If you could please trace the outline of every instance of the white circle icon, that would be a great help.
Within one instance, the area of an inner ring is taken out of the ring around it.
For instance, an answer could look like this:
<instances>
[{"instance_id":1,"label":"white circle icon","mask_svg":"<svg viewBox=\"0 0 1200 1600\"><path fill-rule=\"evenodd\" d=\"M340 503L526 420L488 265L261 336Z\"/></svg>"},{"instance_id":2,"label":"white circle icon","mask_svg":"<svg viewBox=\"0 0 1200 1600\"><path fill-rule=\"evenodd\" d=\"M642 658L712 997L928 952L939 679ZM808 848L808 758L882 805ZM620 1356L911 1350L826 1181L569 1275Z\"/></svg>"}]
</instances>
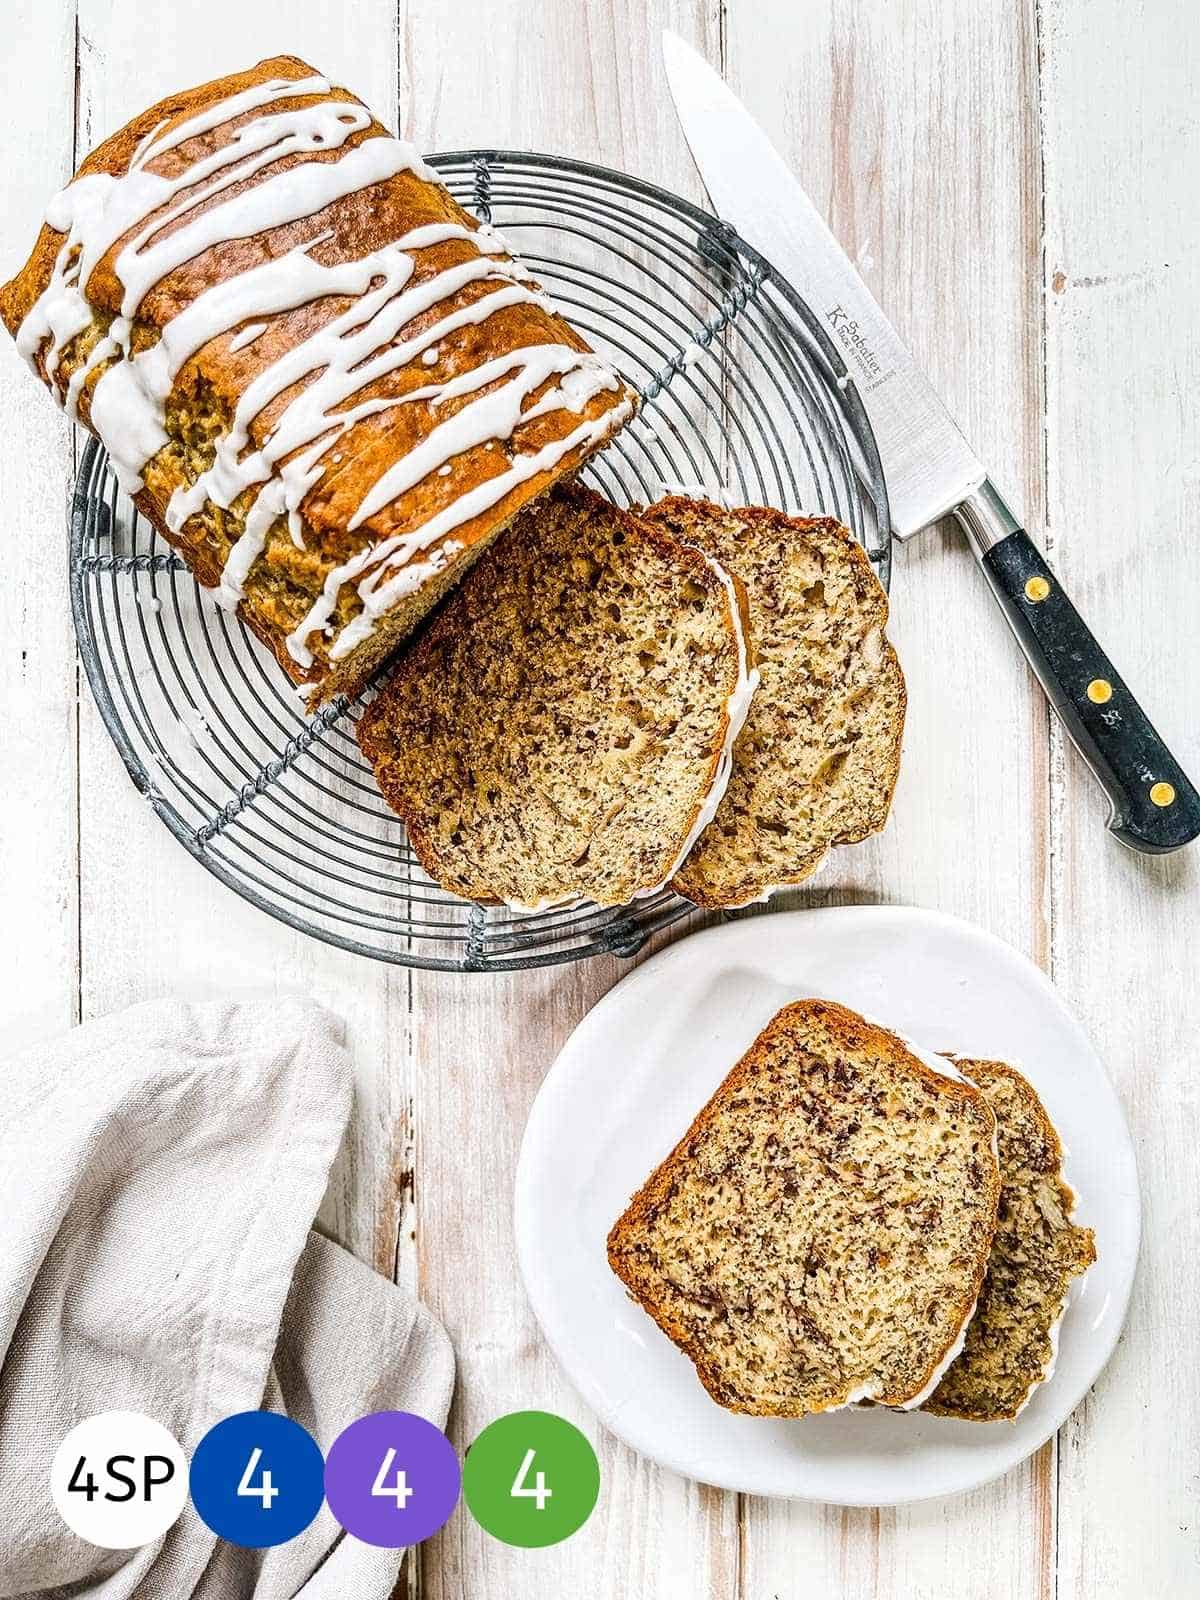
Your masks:
<instances>
[{"instance_id":1,"label":"white circle icon","mask_svg":"<svg viewBox=\"0 0 1200 1600\"><path fill-rule=\"evenodd\" d=\"M133 1411L111 1411L89 1417L72 1428L58 1447L51 1467L50 1486L54 1504L65 1523L81 1538L101 1548L123 1550L138 1548L161 1537L179 1517L187 1501L188 1473L186 1457L173 1435L158 1421Z\"/></svg>"}]
</instances>

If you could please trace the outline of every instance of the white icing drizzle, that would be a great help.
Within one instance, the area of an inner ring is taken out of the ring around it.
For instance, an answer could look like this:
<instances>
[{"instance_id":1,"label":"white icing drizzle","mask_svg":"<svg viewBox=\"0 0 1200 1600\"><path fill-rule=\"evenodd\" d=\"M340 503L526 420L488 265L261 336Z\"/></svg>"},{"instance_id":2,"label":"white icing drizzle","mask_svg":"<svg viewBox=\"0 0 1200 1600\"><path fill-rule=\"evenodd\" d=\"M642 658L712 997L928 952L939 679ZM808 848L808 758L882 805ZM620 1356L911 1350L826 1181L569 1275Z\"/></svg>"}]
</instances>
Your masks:
<instances>
[{"instance_id":1,"label":"white icing drizzle","mask_svg":"<svg viewBox=\"0 0 1200 1600\"><path fill-rule=\"evenodd\" d=\"M523 422L555 410L580 411L597 393L619 387L615 373L595 356L560 343L528 347L407 395L346 404L360 391L413 360L436 365L440 340L513 304L545 302L519 262L494 260L511 249L496 229L429 224L355 261L323 264L312 256L329 232L207 288L164 326L157 344L135 355L129 349L133 321L145 296L168 274L213 246L311 217L341 198L407 170L438 182L408 144L376 135L329 159L372 120L358 104L329 98L329 80L315 75L298 80L274 79L219 102L167 131L162 123L141 140L126 174L79 177L51 201L45 220L65 237L47 286L18 330L17 345L33 366L39 353L52 382L64 347L94 321L85 293L92 270L124 238L112 266L121 287L121 312L67 385L63 404L75 416L79 393L95 367L112 360L92 390L90 415L124 489L137 493L146 463L166 445L165 406L180 368L210 340L239 328L229 347L240 350L263 334L268 318L328 296L350 297L350 307L269 365L244 391L209 468L193 486L175 493L167 509L168 527L177 530L208 501L226 508L252 486L260 485L215 592L218 603L233 609L276 521L286 516L293 541L302 546L301 502L322 476L328 447L364 417L415 400L437 404L499 386L462 406L370 485L347 525L353 531L464 450L508 439ZM356 580L364 611L333 640L332 658L347 656L396 600L439 571L462 546L447 536L577 447L596 444L633 410L629 401L530 454L514 456L503 471L468 490L417 529L372 544L329 574L322 593L287 645L295 660L312 665L308 637L329 627L343 583ZM148 169L159 157L246 115L225 143L168 178ZM414 285L415 252L457 238L471 243L478 253ZM398 344L401 329L475 282L496 285ZM250 428L266 407L297 388L261 447L251 450ZM265 168L297 153L313 157L253 181ZM316 103L276 111L275 101L311 96ZM525 404L551 377L558 380L539 401Z\"/></svg>"},{"instance_id":2,"label":"white icing drizzle","mask_svg":"<svg viewBox=\"0 0 1200 1600\"><path fill-rule=\"evenodd\" d=\"M229 347L230 352L233 353L256 341L266 329L268 325L265 321L247 324L231 341Z\"/></svg>"},{"instance_id":3,"label":"white icing drizzle","mask_svg":"<svg viewBox=\"0 0 1200 1600\"><path fill-rule=\"evenodd\" d=\"M700 552L725 589L737 639L738 665L737 682L727 704L727 725L721 754L714 783L665 881L669 882L680 868L703 831L713 819L724 795L733 769L734 745L748 714L751 702L760 682L759 669L749 667L745 630L734 582L727 570L709 555Z\"/></svg>"},{"instance_id":4,"label":"white icing drizzle","mask_svg":"<svg viewBox=\"0 0 1200 1600\"><path fill-rule=\"evenodd\" d=\"M660 478L657 483L661 496L675 495L690 499L708 500L726 509L732 509L737 503L736 497L731 489L724 485L713 487L699 482L679 481Z\"/></svg>"},{"instance_id":5,"label":"white icing drizzle","mask_svg":"<svg viewBox=\"0 0 1200 1600\"><path fill-rule=\"evenodd\" d=\"M365 259L326 268L310 259L306 247L229 281L234 289L256 273L282 279L280 289L293 304L334 292L357 296L348 310L283 355L247 387L238 402L230 430L217 443L213 465L187 489L176 490L167 509L168 526L176 530L208 500L226 507L254 483L266 483L248 512L243 532L230 554L216 599L232 609L242 597L242 585L275 520L287 512L294 540L300 542L298 507L325 470L321 462L330 445L360 419L429 393L427 388L393 399L375 399L342 410L345 401L357 390L407 362L435 332L485 319L497 303L512 303L526 292L511 285L445 317L422 334L379 350L405 323L466 283L504 275L501 265L482 256L446 270L407 292L400 292L415 270L411 252L453 237L470 238L470 230L449 223L421 229ZM266 405L307 377L312 379L294 397L261 449L245 453L253 421ZM200 303L226 286L221 285L199 297L188 310L212 319L212 309ZM262 285L249 285L249 293L261 292Z\"/></svg>"},{"instance_id":6,"label":"white icing drizzle","mask_svg":"<svg viewBox=\"0 0 1200 1600\"><path fill-rule=\"evenodd\" d=\"M1046 1383L1053 1377L1057 1364L1061 1331L1063 1322L1070 1304L1070 1289L1068 1289L1059 1312L1046 1334L1050 1344L1050 1355L1041 1372L1031 1385L1025 1396L1018 1406L1012 1419L1014 1423L1021 1413L1029 1404L1042 1384ZM1084 1277L1088 1268L1080 1277Z\"/></svg>"},{"instance_id":7,"label":"white icing drizzle","mask_svg":"<svg viewBox=\"0 0 1200 1600\"><path fill-rule=\"evenodd\" d=\"M491 222L480 222L477 232L481 240L489 240L490 247L497 252L514 257L515 275L522 276L527 275L527 270L516 260L518 252L504 234ZM481 248L487 247L481 244Z\"/></svg>"},{"instance_id":8,"label":"white icing drizzle","mask_svg":"<svg viewBox=\"0 0 1200 1600\"><path fill-rule=\"evenodd\" d=\"M769 884L760 892L750 895L739 901L731 901L722 906L727 910L742 909L752 905L768 903L776 894L800 887L801 883L808 884L819 869L828 859L828 850L816 867L798 882Z\"/></svg>"},{"instance_id":9,"label":"white icing drizzle","mask_svg":"<svg viewBox=\"0 0 1200 1600\"><path fill-rule=\"evenodd\" d=\"M312 655L303 639L317 627L329 633L329 623L341 586L358 576L376 560L376 550L371 546L343 566L333 570L327 578L322 592L301 625L286 641L290 654L303 666L311 665ZM448 560L463 548L459 542L447 539L426 561L408 563L397 586L395 598L412 591L443 570ZM340 659L357 647L373 630L377 615L365 609L338 634L330 653L333 660Z\"/></svg>"},{"instance_id":10,"label":"white icing drizzle","mask_svg":"<svg viewBox=\"0 0 1200 1600\"><path fill-rule=\"evenodd\" d=\"M880 1386L878 1380L869 1380L849 1390L845 1399L835 1404L819 1408L818 1414L824 1415L847 1409L866 1400L873 1400L877 1398Z\"/></svg>"},{"instance_id":11,"label":"white icing drizzle","mask_svg":"<svg viewBox=\"0 0 1200 1600\"><path fill-rule=\"evenodd\" d=\"M161 137L156 130L141 143L125 175L98 173L78 178L55 196L45 212L48 226L66 235L48 285L18 329L17 347L30 363L48 338L51 344L43 353L47 373L53 378L63 347L91 324L93 312L84 295L93 269L124 235L146 224L119 252L113 267L123 289L121 312L109 331L117 349L127 351L131 320L146 293L165 275L213 244L246 236L307 216L343 195L406 168L427 171L411 149L393 140L368 140L337 162L303 162L211 209L153 244L149 241L213 196L254 176L267 165L295 152L335 148L371 121L365 108L335 100L259 117L237 129L228 143L170 179L147 170L147 164L190 139L283 97L329 93L328 79L314 77L298 80L274 79L214 105ZM349 157L358 157L351 171L341 172Z\"/></svg>"},{"instance_id":12,"label":"white icing drizzle","mask_svg":"<svg viewBox=\"0 0 1200 1600\"><path fill-rule=\"evenodd\" d=\"M895 1409L907 1411L919 1408L931 1397L949 1368L962 1352L965 1345L969 1327L977 1309L979 1296L977 1295L971 1305L961 1326L959 1334L935 1368L931 1376L923 1388L914 1396L899 1404Z\"/></svg>"},{"instance_id":13,"label":"white icing drizzle","mask_svg":"<svg viewBox=\"0 0 1200 1600\"><path fill-rule=\"evenodd\" d=\"M591 422L586 421L564 437L550 442L535 453L514 457L509 468L466 491L435 516L407 534L390 536L329 575L322 595L286 643L290 654L302 665L310 665L312 656L305 641L314 630L325 627L332 615L340 585L365 573L357 589L364 610L341 631L330 651L331 659L340 659L368 635L378 617L423 581L411 567L411 556L442 539L455 528L490 509L508 493L537 474L551 469L573 449L596 442L632 413L633 401L625 401ZM521 415L528 418L545 409L560 391L556 390ZM459 447L447 440L446 455L454 455ZM397 567L401 570L390 578L387 574ZM361 519L361 507L351 525Z\"/></svg>"},{"instance_id":14,"label":"white icing drizzle","mask_svg":"<svg viewBox=\"0 0 1200 1600\"><path fill-rule=\"evenodd\" d=\"M737 675L734 688L727 701L725 734L713 781L692 825L673 863L659 882L636 890L631 897L634 902L660 892L677 873L702 832L713 819L726 790L732 770L734 745L744 723L760 679L759 670L750 668L744 626L734 583L728 571L715 560L698 550L723 586L736 639ZM555 909L570 908L585 902L586 897L575 895L560 898L550 897L531 904L508 900L503 903L511 910L533 914Z\"/></svg>"},{"instance_id":15,"label":"white icing drizzle","mask_svg":"<svg viewBox=\"0 0 1200 1600\"><path fill-rule=\"evenodd\" d=\"M579 411L599 390L616 388L616 376L596 357L583 355L572 347L560 344L523 347L498 357L447 382L411 391L405 400L428 399L436 402L476 391L516 369L516 376L508 383L462 409L432 431L422 444L388 468L363 499L348 525L351 531L388 505L449 458L485 441L508 439L518 424L555 410ZM522 407L531 394L553 375L561 376L562 382L527 410Z\"/></svg>"}]
</instances>

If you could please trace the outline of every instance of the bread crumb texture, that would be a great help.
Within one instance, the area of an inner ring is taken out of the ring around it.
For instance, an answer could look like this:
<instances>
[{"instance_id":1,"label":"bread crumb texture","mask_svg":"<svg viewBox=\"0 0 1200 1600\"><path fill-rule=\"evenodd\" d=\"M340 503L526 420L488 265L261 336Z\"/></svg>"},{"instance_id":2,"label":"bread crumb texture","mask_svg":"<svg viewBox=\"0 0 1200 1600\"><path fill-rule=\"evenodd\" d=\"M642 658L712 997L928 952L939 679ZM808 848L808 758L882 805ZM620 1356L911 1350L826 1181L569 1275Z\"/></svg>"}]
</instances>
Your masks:
<instances>
[{"instance_id":1,"label":"bread crumb texture","mask_svg":"<svg viewBox=\"0 0 1200 1600\"><path fill-rule=\"evenodd\" d=\"M959 1335L979 1292L996 1223L1000 1181L993 1149L994 1118L980 1090L929 1070L898 1038L840 1006L821 1000L799 1000L778 1013L723 1082L675 1149L649 1178L608 1235L608 1260L631 1294L694 1363L702 1383L717 1403L739 1413L796 1417L867 1398L898 1406L920 1394Z\"/></svg>"},{"instance_id":2,"label":"bread crumb texture","mask_svg":"<svg viewBox=\"0 0 1200 1600\"><path fill-rule=\"evenodd\" d=\"M845 528L832 519L791 517L770 508L724 508L675 495L649 508L643 515L713 557L743 582L747 593L751 646L762 680L736 746L733 775L716 817L674 880L679 891L702 906L733 906L761 897L770 889L802 882L814 872L832 845L858 842L885 826L898 773L906 704L904 679L894 649L886 638L887 598L864 552Z\"/></svg>"},{"instance_id":3,"label":"bread crumb texture","mask_svg":"<svg viewBox=\"0 0 1200 1600\"><path fill-rule=\"evenodd\" d=\"M728 701L738 682L738 630L724 585L702 556L577 485L558 489L514 525L479 562L368 706L359 724L359 741L390 804L405 818L414 850L428 873L448 889L475 900L533 906L580 898L602 905L618 904L667 880L715 780L728 718Z\"/></svg>"},{"instance_id":4,"label":"bread crumb texture","mask_svg":"<svg viewBox=\"0 0 1200 1600\"><path fill-rule=\"evenodd\" d=\"M1062 1315L1070 1282L1094 1263L1096 1255L1093 1231L1071 1221L1076 1197L1062 1178L1063 1154L1060 1141L1034 1089L1016 1069L1001 1062L964 1060L956 1064L983 1091L997 1118L1001 1189L997 1228L976 1314L968 1328L965 1346L923 1409L936 1413L979 1421L1014 1419L1054 1357L1052 1330Z\"/></svg>"}]
</instances>

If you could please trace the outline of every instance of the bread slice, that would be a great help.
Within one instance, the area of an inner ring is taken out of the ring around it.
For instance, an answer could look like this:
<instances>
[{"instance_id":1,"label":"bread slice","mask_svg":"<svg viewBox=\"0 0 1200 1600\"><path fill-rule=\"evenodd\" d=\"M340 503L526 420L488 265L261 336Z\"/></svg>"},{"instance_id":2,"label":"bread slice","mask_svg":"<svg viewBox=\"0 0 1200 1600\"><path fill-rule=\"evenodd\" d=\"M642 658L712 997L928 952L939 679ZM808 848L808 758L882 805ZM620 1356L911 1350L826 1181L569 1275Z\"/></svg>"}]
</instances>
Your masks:
<instances>
[{"instance_id":1,"label":"bread slice","mask_svg":"<svg viewBox=\"0 0 1200 1600\"><path fill-rule=\"evenodd\" d=\"M642 515L715 559L744 582L748 598L752 649L760 666L761 686L736 748L734 770L721 808L674 880L681 893L702 906L733 906L765 897L774 889L801 882L816 870L831 845L857 842L884 827L896 782L906 705L904 679L894 650L884 635L888 602L864 552L845 528L830 518L795 518L767 508L722 509L708 502L677 496L663 499Z\"/></svg>"},{"instance_id":2,"label":"bread slice","mask_svg":"<svg viewBox=\"0 0 1200 1600\"><path fill-rule=\"evenodd\" d=\"M956 1064L984 1093L997 1119L1001 1183L999 1218L976 1314L969 1326L963 1351L949 1368L923 1409L938 1414L978 1421L1014 1420L1040 1383L1052 1374L1057 1346L1057 1329L1064 1313L1070 1280L1095 1263L1094 1234L1070 1220L1076 1197L1062 1177L1063 1150L1059 1139L1034 1089L1015 1068L997 1061L961 1060Z\"/></svg>"},{"instance_id":3,"label":"bread slice","mask_svg":"<svg viewBox=\"0 0 1200 1600\"><path fill-rule=\"evenodd\" d=\"M728 778L733 741L753 690L736 587L716 564L581 487L561 488L519 520L481 560L362 714L357 736L387 800L406 821L413 849L432 878L464 897L536 909L580 899L613 906L666 883L713 812Z\"/></svg>"},{"instance_id":4,"label":"bread slice","mask_svg":"<svg viewBox=\"0 0 1200 1600\"><path fill-rule=\"evenodd\" d=\"M608 1260L631 1294L693 1362L703 1385L719 1405L753 1415L797 1417L867 1399L908 1409L922 1402L957 1349L982 1283L997 1216L999 1176L994 1147L995 1120L982 1093L959 1075L952 1077L896 1036L839 1005L808 998L781 1010L735 1066L669 1156L653 1172L608 1235Z\"/></svg>"}]
</instances>

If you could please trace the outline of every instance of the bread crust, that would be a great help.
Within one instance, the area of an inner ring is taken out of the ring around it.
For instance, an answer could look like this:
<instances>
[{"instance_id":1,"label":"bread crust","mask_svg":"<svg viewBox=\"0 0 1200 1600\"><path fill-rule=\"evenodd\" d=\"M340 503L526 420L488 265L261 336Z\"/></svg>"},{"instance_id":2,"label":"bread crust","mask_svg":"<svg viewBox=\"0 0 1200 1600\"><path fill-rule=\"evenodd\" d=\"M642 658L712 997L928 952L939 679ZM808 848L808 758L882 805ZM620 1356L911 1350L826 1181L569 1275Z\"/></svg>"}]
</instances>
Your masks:
<instances>
[{"instance_id":1,"label":"bread crust","mask_svg":"<svg viewBox=\"0 0 1200 1600\"><path fill-rule=\"evenodd\" d=\"M480 904L504 903L491 884L464 878L442 854L422 808L405 779L402 752L398 752L391 724L406 697L415 695L423 678L429 674L445 641L472 626L469 614L473 608L486 613L488 589L507 556L504 541L482 559L460 588L397 661L393 670L359 719L355 734L386 801L405 822L411 847L427 874L441 885ZM597 517L623 530L627 538L652 547L676 570L682 569L690 581L728 608L729 596L719 574L697 549L679 543L663 530L634 517L577 482L556 486L554 500L582 519ZM729 704L738 684L737 663L732 652L720 696L721 709L701 791L676 835L661 841L665 877L702 812L706 797L716 781L730 727ZM735 581L736 615L727 610L731 636L744 629L746 614L745 590ZM533 508L507 538L515 541L537 536L536 524L542 508ZM636 886L635 893L656 886L660 884Z\"/></svg>"},{"instance_id":2,"label":"bread crust","mask_svg":"<svg viewBox=\"0 0 1200 1600\"><path fill-rule=\"evenodd\" d=\"M860 825L843 828L784 870L764 864L758 872L716 882L699 868L696 859L712 849L715 835L709 834L696 848L673 882L678 892L705 909L736 907L761 899L771 892L804 883L821 865L833 845L859 843L886 824L898 777L907 702L905 681L896 651L883 632L888 622L888 600L866 554L849 530L833 518L791 516L772 507L748 506L725 509L708 500L676 495L663 498L640 513L646 521L664 523L682 539L689 537L684 525L707 516L722 521L731 517L767 538L834 539L854 572L854 582L881 635L881 663L876 677L887 684L897 707L879 777L881 792L879 805ZM753 593L745 573L738 573L749 589L752 646L757 648L753 623ZM752 730L749 726L743 736L749 739Z\"/></svg>"},{"instance_id":3,"label":"bread crust","mask_svg":"<svg viewBox=\"0 0 1200 1600\"><path fill-rule=\"evenodd\" d=\"M245 584L239 613L295 683L316 684L313 706L335 693L356 693L382 653L414 625L481 545L491 542L527 502L579 466L602 440L573 447L553 466L528 477L418 558L447 549L445 570L382 613L373 636L338 662L318 629L307 641L315 659L309 668L294 660L284 641L316 601L329 574L372 544L414 530L508 466L510 459L564 439L582 422L613 417L611 432L633 396L624 386L594 394L578 412L555 410L517 426L505 448L473 445L454 458L450 476L433 472L350 530L348 524L370 487L428 435L440 417L432 400L396 402L429 381L448 382L500 354L547 343L586 353L587 343L545 305L526 301L504 306L440 341L436 367L416 361L384 375L354 396L389 401L389 408L357 420L322 455L323 473L300 502L304 547L298 549L284 522L274 527ZM166 404L170 443L147 463L137 505L207 587L217 584L246 507L241 496L227 513L209 503L174 533L165 525L166 502L212 460L204 429L214 417L226 426L239 399L262 372L353 303L346 297L328 296L264 316L262 333L235 351L236 327L208 341L180 369ZM146 293L136 313L132 348L142 350L206 289L310 243L310 258L324 266L353 262L428 224L453 223L475 234L479 225L440 187L407 168L295 221L212 246L170 272ZM133 119L85 157L75 177L125 173L143 141L236 94L277 79L301 80L316 73L293 56L278 56L244 71L168 96ZM83 366L89 344L120 310L122 287L113 268L118 251L136 232L132 227L97 263L85 287L95 318L92 329L65 345L56 375L47 371L43 345L32 357L39 374L61 401L69 377ZM52 278L64 235L45 224L25 265L0 292L0 316L14 335ZM270 176L302 163L338 160L388 131L374 118L335 151L293 151L187 213L189 221ZM176 177L196 159L226 145L234 131L258 114L253 109L153 159L153 171ZM414 286L480 254L472 240L452 238L415 250ZM477 280L460 288L398 330L406 335L482 298L494 284ZM264 408L250 425L250 449L262 447L289 400L315 380L313 372ZM361 108L353 94L334 86L328 94L286 96L275 107L306 107L330 100ZM95 433L90 407L96 382L112 361L104 361L90 375L77 396L79 420ZM363 609L353 582L341 588L334 620L343 626ZM527 410L551 387L552 380L530 393Z\"/></svg>"},{"instance_id":4,"label":"bread crust","mask_svg":"<svg viewBox=\"0 0 1200 1600\"><path fill-rule=\"evenodd\" d=\"M744 1414L794 1417L844 1407L856 1398L853 1383L848 1383L818 1405L781 1404L767 1409L730 1389L705 1350L668 1306L653 1298L639 1281L635 1262L637 1234L651 1223L691 1161L694 1148L711 1129L725 1101L746 1086L777 1037L787 1034L793 1020L818 1020L847 1046L900 1061L940 1095L984 1111L994 1131L995 1119L982 1093L968 1082L940 1075L919 1059L899 1036L834 1002L806 998L785 1006L767 1025L694 1118L683 1136L645 1181L611 1229L607 1239L608 1263L633 1298L694 1364L698 1378L713 1400L728 1410ZM919 1381L902 1391L872 1396L878 1404L903 1407L926 1389L974 1310L986 1269L989 1248L980 1250L977 1265L956 1301L954 1330L930 1354ZM1000 1194L999 1170L993 1163L985 1203L994 1229Z\"/></svg>"}]
</instances>

